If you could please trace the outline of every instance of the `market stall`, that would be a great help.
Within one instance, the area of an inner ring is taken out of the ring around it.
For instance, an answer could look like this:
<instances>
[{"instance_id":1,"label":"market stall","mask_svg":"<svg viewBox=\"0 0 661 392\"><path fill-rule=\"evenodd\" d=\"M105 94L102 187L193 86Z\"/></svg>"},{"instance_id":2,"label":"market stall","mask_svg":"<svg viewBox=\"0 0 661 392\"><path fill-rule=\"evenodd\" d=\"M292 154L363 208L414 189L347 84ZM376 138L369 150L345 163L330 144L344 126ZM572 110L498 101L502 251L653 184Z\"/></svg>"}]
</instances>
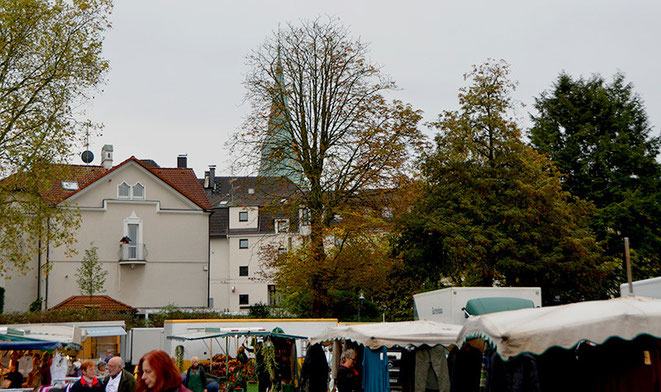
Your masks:
<instances>
[{"instance_id":1,"label":"market stall","mask_svg":"<svg viewBox=\"0 0 661 392\"><path fill-rule=\"evenodd\" d=\"M460 326L438 322L422 320L405 322L390 322L344 326L331 329L311 339L311 344L333 345L332 349L333 357L332 374L333 384L339 367L340 353L344 350L351 348L362 354L359 362L360 372L363 376L362 386L365 392L383 392L389 390L408 391L424 391L428 385L427 378L434 381L439 391L449 391L449 378L446 357L447 348L455 345ZM367 379L367 375L384 374L384 382L374 383Z\"/></svg>"},{"instance_id":2,"label":"market stall","mask_svg":"<svg viewBox=\"0 0 661 392\"><path fill-rule=\"evenodd\" d=\"M221 390L241 389L251 391L262 391L271 386L270 391L287 390L298 383L298 366L295 339L307 339L306 337L286 334L278 327L272 331L267 331L262 328L236 329L230 330L219 328L205 328L199 330L177 335L167 336L168 339L184 341L191 340L207 340L210 356L209 373L218 378ZM214 355L214 340L221 353ZM235 352L234 357L230 356L229 352ZM223 344L220 339L225 340Z\"/></svg>"},{"instance_id":3,"label":"market stall","mask_svg":"<svg viewBox=\"0 0 661 392\"><path fill-rule=\"evenodd\" d=\"M0 329L0 364L2 376L0 383L0 388L11 388L5 390L18 391L29 391L36 390L43 385L52 385L51 368L53 361L53 354L57 354L57 350L61 350L65 345L61 342L36 339L24 331L4 327ZM16 383L21 385L14 385Z\"/></svg>"},{"instance_id":4,"label":"market stall","mask_svg":"<svg viewBox=\"0 0 661 392\"><path fill-rule=\"evenodd\" d=\"M629 297L598 301L590 301L565 305L503 312L469 318L459 334L457 342L461 348L451 355L453 391L476 391L481 387L491 391L584 391L661 391L661 300Z\"/></svg>"}]
</instances>

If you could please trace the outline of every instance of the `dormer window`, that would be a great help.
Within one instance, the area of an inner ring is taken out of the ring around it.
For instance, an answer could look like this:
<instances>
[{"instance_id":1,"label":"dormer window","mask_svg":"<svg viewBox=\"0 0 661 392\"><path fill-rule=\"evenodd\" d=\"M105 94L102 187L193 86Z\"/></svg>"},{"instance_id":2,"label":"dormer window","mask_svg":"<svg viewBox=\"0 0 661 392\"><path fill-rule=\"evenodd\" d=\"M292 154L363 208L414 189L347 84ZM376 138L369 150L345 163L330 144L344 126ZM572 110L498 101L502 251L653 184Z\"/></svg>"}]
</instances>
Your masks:
<instances>
[{"instance_id":1,"label":"dormer window","mask_svg":"<svg viewBox=\"0 0 661 392\"><path fill-rule=\"evenodd\" d=\"M78 190L79 186L77 181L62 181L61 183L63 190L69 191L73 191Z\"/></svg>"},{"instance_id":2,"label":"dormer window","mask_svg":"<svg viewBox=\"0 0 661 392\"><path fill-rule=\"evenodd\" d=\"M275 220L275 229L276 233L285 233L289 231L289 220L287 219L279 219Z\"/></svg>"},{"instance_id":3,"label":"dormer window","mask_svg":"<svg viewBox=\"0 0 661 392\"><path fill-rule=\"evenodd\" d=\"M255 193L255 192L254 188L248 188L248 194L252 194L251 195Z\"/></svg>"},{"instance_id":4,"label":"dormer window","mask_svg":"<svg viewBox=\"0 0 661 392\"><path fill-rule=\"evenodd\" d=\"M239 214L239 222L247 222L248 220L248 211L240 211Z\"/></svg>"},{"instance_id":5,"label":"dormer window","mask_svg":"<svg viewBox=\"0 0 661 392\"><path fill-rule=\"evenodd\" d=\"M126 198L126 199L130 198L130 186L124 182L118 187L118 197L121 198Z\"/></svg>"}]
</instances>

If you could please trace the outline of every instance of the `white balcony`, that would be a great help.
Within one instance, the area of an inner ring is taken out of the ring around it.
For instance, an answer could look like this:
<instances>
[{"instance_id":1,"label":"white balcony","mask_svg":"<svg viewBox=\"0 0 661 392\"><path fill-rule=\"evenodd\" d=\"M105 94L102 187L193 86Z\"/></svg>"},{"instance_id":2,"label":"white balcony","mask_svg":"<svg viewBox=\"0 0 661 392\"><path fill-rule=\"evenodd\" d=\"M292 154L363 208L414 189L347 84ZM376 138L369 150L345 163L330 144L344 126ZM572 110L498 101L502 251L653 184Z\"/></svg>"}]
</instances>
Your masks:
<instances>
[{"instance_id":1,"label":"white balcony","mask_svg":"<svg viewBox=\"0 0 661 392\"><path fill-rule=\"evenodd\" d=\"M120 244L120 259L119 261L120 265L124 265L145 264L146 262L147 250L145 244L141 243L136 244Z\"/></svg>"}]
</instances>

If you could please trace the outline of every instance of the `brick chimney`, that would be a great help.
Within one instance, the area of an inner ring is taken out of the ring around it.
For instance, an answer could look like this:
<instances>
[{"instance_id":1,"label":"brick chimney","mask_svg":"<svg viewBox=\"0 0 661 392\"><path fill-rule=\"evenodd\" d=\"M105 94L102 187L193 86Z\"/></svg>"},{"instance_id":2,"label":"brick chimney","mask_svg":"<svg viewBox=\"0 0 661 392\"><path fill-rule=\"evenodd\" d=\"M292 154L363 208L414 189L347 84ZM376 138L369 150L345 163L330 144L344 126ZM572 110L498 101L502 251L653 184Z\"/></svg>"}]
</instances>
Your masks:
<instances>
[{"instance_id":1,"label":"brick chimney","mask_svg":"<svg viewBox=\"0 0 661 392\"><path fill-rule=\"evenodd\" d=\"M101 158L102 162L102 166L105 170L109 170L112 168L113 162L113 145L105 145L102 147Z\"/></svg>"}]
</instances>

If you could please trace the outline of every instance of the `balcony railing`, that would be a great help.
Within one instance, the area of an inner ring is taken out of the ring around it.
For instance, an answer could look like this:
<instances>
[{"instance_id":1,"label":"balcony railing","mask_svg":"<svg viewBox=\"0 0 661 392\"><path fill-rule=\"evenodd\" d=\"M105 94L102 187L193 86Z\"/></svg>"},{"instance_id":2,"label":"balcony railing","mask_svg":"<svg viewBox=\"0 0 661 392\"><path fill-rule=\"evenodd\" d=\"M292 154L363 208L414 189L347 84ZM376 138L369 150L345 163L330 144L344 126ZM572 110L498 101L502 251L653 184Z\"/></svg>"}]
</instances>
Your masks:
<instances>
[{"instance_id":1,"label":"balcony railing","mask_svg":"<svg viewBox=\"0 0 661 392\"><path fill-rule=\"evenodd\" d=\"M145 264L146 261L147 251L145 244L141 243L136 244L120 244L120 264Z\"/></svg>"}]
</instances>

